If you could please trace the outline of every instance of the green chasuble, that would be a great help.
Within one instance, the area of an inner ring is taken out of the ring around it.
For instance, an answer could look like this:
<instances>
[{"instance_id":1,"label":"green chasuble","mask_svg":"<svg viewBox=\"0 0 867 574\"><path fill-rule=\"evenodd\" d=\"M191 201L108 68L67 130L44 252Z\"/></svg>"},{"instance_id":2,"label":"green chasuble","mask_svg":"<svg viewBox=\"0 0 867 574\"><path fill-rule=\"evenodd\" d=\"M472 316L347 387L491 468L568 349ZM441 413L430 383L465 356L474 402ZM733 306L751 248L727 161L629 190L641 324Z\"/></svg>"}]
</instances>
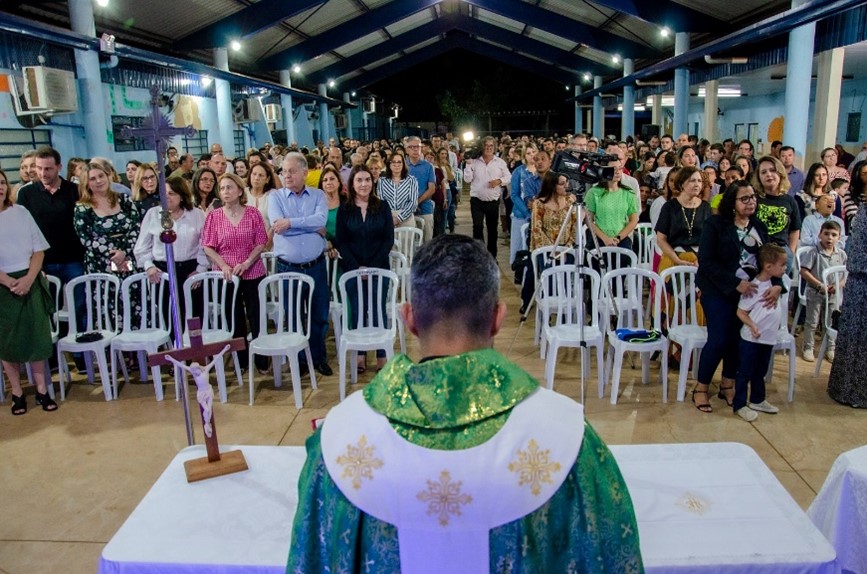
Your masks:
<instances>
[{"instance_id":1,"label":"green chasuble","mask_svg":"<svg viewBox=\"0 0 867 574\"><path fill-rule=\"evenodd\" d=\"M636 573L643 572L637 526L629 493L612 454L586 421L583 440L577 459L568 477L552 498L533 513L490 530L490 572L506 574ZM411 443L431 449L455 450L469 448L487 441L502 427L513 407L539 387L535 380L496 351L488 349L416 363L401 354L393 359L363 391L367 404L388 418L394 430ZM307 459L299 480L299 502L295 517L287 574L348 573L399 574L400 568L397 528L360 511L345 497L332 480L323 461L319 430L307 440Z\"/></svg>"}]
</instances>

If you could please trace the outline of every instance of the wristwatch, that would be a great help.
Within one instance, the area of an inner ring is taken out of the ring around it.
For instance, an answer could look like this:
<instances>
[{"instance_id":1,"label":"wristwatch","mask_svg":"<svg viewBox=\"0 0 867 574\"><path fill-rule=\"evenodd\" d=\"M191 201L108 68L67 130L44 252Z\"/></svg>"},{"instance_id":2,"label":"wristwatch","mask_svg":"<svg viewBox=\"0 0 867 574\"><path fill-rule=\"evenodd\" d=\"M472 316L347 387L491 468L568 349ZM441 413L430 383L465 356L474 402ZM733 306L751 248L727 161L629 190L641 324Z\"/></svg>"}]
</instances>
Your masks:
<instances>
[{"instance_id":1,"label":"wristwatch","mask_svg":"<svg viewBox=\"0 0 867 574\"><path fill-rule=\"evenodd\" d=\"M620 243L621 242L621 238L618 234L616 237L615 235L615 239L617 243Z\"/></svg>"}]
</instances>

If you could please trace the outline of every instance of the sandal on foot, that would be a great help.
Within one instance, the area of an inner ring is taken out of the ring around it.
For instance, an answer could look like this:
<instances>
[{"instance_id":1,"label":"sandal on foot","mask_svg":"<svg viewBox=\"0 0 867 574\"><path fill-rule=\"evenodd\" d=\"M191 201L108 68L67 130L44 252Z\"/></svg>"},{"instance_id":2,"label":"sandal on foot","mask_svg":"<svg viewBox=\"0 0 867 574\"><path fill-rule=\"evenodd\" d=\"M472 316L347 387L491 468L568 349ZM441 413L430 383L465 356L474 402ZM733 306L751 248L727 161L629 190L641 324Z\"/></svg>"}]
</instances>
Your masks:
<instances>
[{"instance_id":1,"label":"sandal on foot","mask_svg":"<svg viewBox=\"0 0 867 574\"><path fill-rule=\"evenodd\" d=\"M358 374L362 374L366 372L367 365L366 364L366 358L362 360L357 360L357 372Z\"/></svg>"},{"instance_id":2,"label":"sandal on foot","mask_svg":"<svg viewBox=\"0 0 867 574\"><path fill-rule=\"evenodd\" d=\"M696 409L704 413L712 413L713 409L711 404L709 402L701 404L696 403L695 396L696 393L703 394L707 395L709 399L708 390L704 390L692 389L692 401L695 405Z\"/></svg>"},{"instance_id":3,"label":"sandal on foot","mask_svg":"<svg viewBox=\"0 0 867 574\"><path fill-rule=\"evenodd\" d=\"M728 386L729 387L724 387L720 385L718 395L716 397L725 401L728 407L733 407L733 397L731 401L727 397L725 393L727 391L734 391L734 385Z\"/></svg>"},{"instance_id":4,"label":"sandal on foot","mask_svg":"<svg viewBox=\"0 0 867 574\"><path fill-rule=\"evenodd\" d=\"M41 405L44 411L56 411L58 407L57 403L47 394L42 394L36 391L35 398L35 402L39 405Z\"/></svg>"},{"instance_id":5,"label":"sandal on foot","mask_svg":"<svg viewBox=\"0 0 867 574\"><path fill-rule=\"evenodd\" d=\"M13 415L18 416L26 414L27 410L27 405L25 396L23 394L20 396L16 396L12 393L12 404L11 411Z\"/></svg>"}]
</instances>

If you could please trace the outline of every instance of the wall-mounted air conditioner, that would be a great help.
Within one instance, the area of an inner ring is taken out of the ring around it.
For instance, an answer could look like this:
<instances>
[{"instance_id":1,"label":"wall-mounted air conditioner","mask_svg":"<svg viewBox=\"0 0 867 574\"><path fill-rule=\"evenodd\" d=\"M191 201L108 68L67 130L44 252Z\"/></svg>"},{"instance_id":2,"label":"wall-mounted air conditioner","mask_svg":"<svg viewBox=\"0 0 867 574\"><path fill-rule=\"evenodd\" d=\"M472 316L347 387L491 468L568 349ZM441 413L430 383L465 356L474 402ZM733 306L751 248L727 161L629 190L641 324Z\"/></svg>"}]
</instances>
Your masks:
<instances>
[{"instance_id":1,"label":"wall-mounted air conditioner","mask_svg":"<svg viewBox=\"0 0 867 574\"><path fill-rule=\"evenodd\" d=\"M335 124L335 128L339 130L347 128L347 118L345 114L341 113L334 115Z\"/></svg>"},{"instance_id":2,"label":"wall-mounted air conditioner","mask_svg":"<svg viewBox=\"0 0 867 574\"><path fill-rule=\"evenodd\" d=\"M375 99L371 98L363 98L362 103L363 113L376 113L376 106Z\"/></svg>"},{"instance_id":3,"label":"wall-mounted air conditioner","mask_svg":"<svg viewBox=\"0 0 867 574\"><path fill-rule=\"evenodd\" d=\"M273 123L282 122L282 106L279 104L265 104L264 109L266 122Z\"/></svg>"},{"instance_id":4,"label":"wall-mounted air conditioner","mask_svg":"<svg viewBox=\"0 0 867 574\"><path fill-rule=\"evenodd\" d=\"M21 110L25 113L42 113L47 114L72 113L78 111L78 102L75 77L73 72L40 66L26 66L22 68L23 86L23 92L27 110Z\"/></svg>"},{"instance_id":5,"label":"wall-mounted air conditioner","mask_svg":"<svg viewBox=\"0 0 867 574\"><path fill-rule=\"evenodd\" d=\"M234 123L251 123L260 120L262 107L259 101L251 98L240 100L234 104L233 109Z\"/></svg>"}]
</instances>

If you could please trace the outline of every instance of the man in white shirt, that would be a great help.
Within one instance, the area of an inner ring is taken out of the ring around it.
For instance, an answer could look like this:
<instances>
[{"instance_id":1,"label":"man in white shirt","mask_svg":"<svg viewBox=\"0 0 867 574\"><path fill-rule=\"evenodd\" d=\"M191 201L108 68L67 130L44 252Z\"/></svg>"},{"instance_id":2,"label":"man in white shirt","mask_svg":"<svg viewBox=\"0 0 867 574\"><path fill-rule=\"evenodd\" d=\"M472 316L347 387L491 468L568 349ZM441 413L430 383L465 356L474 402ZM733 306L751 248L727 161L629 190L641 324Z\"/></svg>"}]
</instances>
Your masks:
<instances>
[{"instance_id":1,"label":"man in white shirt","mask_svg":"<svg viewBox=\"0 0 867 574\"><path fill-rule=\"evenodd\" d=\"M467 159L464 171L464 180L470 184L470 203L473 226L473 238L481 241L484 237L483 230L483 223L487 230L487 249L496 259L499 210L499 204L502 186L510 182L511 175L505 162L501 159L495 156L496 146L496 139L489 136L484 139L482 156L474 160Z\"/></svg>"}]
</instances>

